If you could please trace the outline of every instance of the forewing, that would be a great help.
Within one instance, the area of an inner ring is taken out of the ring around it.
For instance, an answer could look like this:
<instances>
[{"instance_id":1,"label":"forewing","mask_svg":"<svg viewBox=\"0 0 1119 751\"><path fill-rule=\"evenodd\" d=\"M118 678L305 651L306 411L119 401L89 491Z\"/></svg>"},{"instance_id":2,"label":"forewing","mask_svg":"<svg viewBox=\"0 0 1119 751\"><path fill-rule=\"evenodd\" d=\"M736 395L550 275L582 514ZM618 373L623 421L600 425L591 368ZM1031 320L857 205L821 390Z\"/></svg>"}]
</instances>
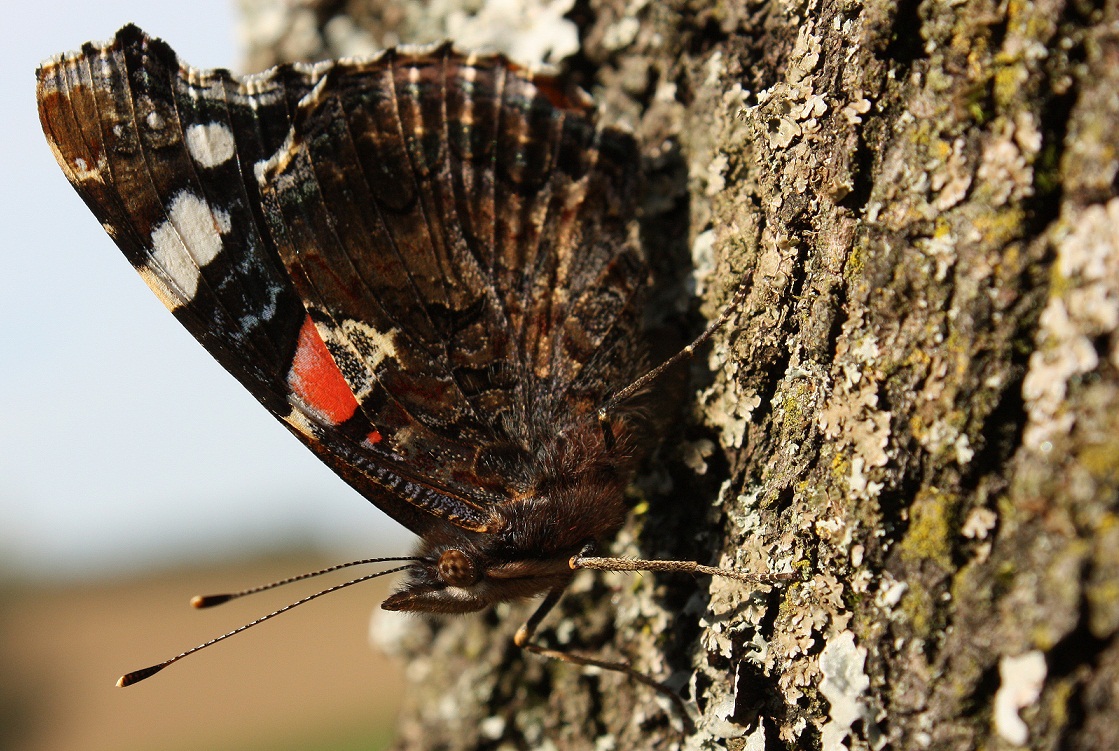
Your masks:
<instances>
[{"instance_id":1,"label":"forewing","mask_svg":"<svg viewBox=\"0 0 1119 751\"><path fill-rule=\"evenodd\" d=\"M49 142L67 177L130 261L165 304L204 346L275 413L286 413L286 398L275 378L292 356L289 346L305 314L281 267L271 261L260 227L259 193L242 170L273 152L289 131L289 113L311 81L261 80L260 112L252 112L237 83L223 72L182 74L173 51L129 26L105 47L87 44L80 53L59 57L39 69L39 114Z\"/></svg>"},{"instance_id":2,"label":"forewing","mask_svg":"<svg viewBox=\"0 0 1119 751\"><path fill-rule=\"evenodd\" d=\"M255 167L272 156L291 135L291 114L329 67L286 66L240 81L224 71L200 71L181 65L172 49L129 25L105 46L86 44L79 53L61 56L40 67L38 90L40 118L49 142L67 177L153 291L216 359L338 473L376 504L420 535L441 518L467 529L486 531L487 515L478 504L438 488L381 442L381 435L357 408L357 401L327 351L277 253L266 227Z\"/></svg>"}]
</instances>

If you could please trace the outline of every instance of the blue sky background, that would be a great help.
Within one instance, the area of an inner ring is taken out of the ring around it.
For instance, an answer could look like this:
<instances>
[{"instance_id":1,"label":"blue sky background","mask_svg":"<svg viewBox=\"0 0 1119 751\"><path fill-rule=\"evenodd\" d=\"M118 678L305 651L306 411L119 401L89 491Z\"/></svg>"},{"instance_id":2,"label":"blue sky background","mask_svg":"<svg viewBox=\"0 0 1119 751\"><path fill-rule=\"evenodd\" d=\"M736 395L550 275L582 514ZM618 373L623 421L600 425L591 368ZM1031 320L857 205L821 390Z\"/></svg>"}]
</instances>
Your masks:
<instances>
[{"instance_id":1,"label":"blue sky background","mask_svg":"<svg viewBox=\"0 0 1119 751\"><path fill-rule=\"evenodd\" d=\"M410 535L346 486L294 439L191 338L140 280L66 181L48 149L38 123L34 94L36 65L53 54L78 48L85 40L105 40L129 20L167 41L193 66L239 68L235 11L230 0L171 2L57 0L13 7L6 14L15 31L0 48L0 303L0 461L0 567L49 576L96 575L208 557L242 555L290 541L337 548L340 555L409 550Z\"/></svg>"}]
</instances>

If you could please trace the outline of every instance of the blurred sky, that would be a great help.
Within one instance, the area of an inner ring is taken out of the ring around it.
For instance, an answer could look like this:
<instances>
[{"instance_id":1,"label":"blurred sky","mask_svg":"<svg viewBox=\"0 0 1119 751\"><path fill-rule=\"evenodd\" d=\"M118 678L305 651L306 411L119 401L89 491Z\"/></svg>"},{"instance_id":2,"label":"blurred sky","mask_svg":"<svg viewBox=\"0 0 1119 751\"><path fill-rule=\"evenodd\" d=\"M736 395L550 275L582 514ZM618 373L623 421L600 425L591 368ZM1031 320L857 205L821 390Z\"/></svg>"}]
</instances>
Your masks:
<instances>
[{"instance_id":1,"label":"blurred sky","mask_svg":"<svg viewBox=\"0 0 1119 751\"><path fill-rule=\"evenodd\" d=\"M347 553L408 551L410 535L346 486L306 450L192 339L140 280L64 178L42 136L35 105L35 68L43 59L91 40L105 40L129 20L167 41L194 67L239 67L232 1L56 0L7 7L10 34L0 49L0 239L0 353L0 567L54 576L112 573L138 566L250 553L285 540L331 546Z\"/></svg>"}]
</instances>

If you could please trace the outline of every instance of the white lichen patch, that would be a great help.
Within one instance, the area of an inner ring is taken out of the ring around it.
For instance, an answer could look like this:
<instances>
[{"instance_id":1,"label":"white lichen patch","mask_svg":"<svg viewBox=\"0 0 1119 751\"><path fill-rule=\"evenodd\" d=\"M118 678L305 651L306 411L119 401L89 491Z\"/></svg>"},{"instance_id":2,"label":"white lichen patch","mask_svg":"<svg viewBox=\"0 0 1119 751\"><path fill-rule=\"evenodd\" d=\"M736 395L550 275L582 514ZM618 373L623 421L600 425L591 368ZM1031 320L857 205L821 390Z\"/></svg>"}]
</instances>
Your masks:
<instances>
[{"instance_id":1,"label":"white lichen patch","mask_svg":"<svg viewBox=\"0 0 1119 751\"><path fill-rule=\"evenodd\" d=\"M882 578L878 592L875 598L875 603L878 608L885 611L889 611L897 606L910 586L905 581L897 581L887 572Z\"/></svg>"},{"instance_id":2,"label":"white lichen patch","mask_svg":"<svg viewBox=\"0 0 1119 751\"><path fill-rule=\"evenodd\" d=\"M976 561L980 563L985 562L990 555L992 545L988 538L998 522L998 515L991 509L984 507L972 508L960 531L961 534L969 539L974 539L981 544L976 545L975 555Z\"/></svg>"},{"instance_id":3,"label":"white lichen patch","mask_svg":"<svg viewBox=\"0 0 1119 751\"><path fill-rule=\"evenodd\" d=\"M956 238L946 224L940 224L932 237L922 238L916 242L916 246L926 254L936 265L935 280L940 282L945 279L949 270L956 264Z\"/></svg>"},{"instance_id":4,"label":"white lichen patch","mask_svg":"<svg viewBox=\"0 0 1119 751\"><path fill-rule=\"evenodd\" d=\"M574 0L486 0L474 14L459 9L449 13L446 19L446 34L464 49L502 52L515 61L529 65L545 62L556 62L579 51L578 29L575 24L565 16L574 5Z\"/></svg>"},{"instance_id":5,"label":"white lichen patch","mask_svg":"<svg viewBox=\"0 0 1119 751\"><path fill-rule=\"evenodd\" d=\"M993 720L997 734L1012 745L1023 746L1028 741L1029 729L1018 714L1021 710L1034 704L1040 697L1047 673L1047 667L1044 654L1035 650L1017 657L1004 656L999 662L1000 686L995 696Z\"/></svg>"},{"instance_id":6,"label":"white lichen patch","mask_svg":"<svg viewBox=\"0 0 1119 751\"><path fill-rule=\"evenodd\" d=\"M822 45L821 37L815 32L816 24L809 19L804 24L800 26L796 43L790 58L792 62L787 75L790 81L794 83L798 82L812 73L818 65L821 57Z\"/></svg>"},{"instance_id":7,"label":"white lichen patch","mask_svg":"<svg viewBox=\"0 0 1119 751\"><path fill-rule=\"evenodd\" d=\"M501 738L505 731L507 723L505 718L499 715L492 715L482 720L479 724L479 734L484 738L490 740L497 740Z\"/></svg>"},{"instance_id":8,"label":"white lichen patch","mask_svg":"<svg viewBox=\"0 0 1119 751\"><path fill-rule=\"evenodd\" d=\"M940 419L933 423L927 430L915 431L915 435L920 443L930 454L937 455L949 453L959 466L966 466L974 456L974 450L970 444L970 440L966 434L962 433L945 419Z\"/></svg>"},{"instance_id":9,"label":"white lichen patch","mask_svg":"<svg viewBox=\"0 0 1119 751\"><path fill-rule=\"evenodd\" d=\"M1015 136L1016 126L1008 121L1004 121L997 127L993 138L987 144L983 151L976 176L989 194L988 200L994 207L1010 202L1017 203L1033 194L1033 170L1030 162L1023 153Z\"/></svg>"},{"instance_id":10,"label":"white lichen patch","mask_svg":"<svg viewBox=\"0 0 1119 751\"><path fill-rule=\"evenodd\" d=\"M881 348L875 335L858 333L861 326L861 317L846 321L837 343L836 362L839 370L835 387L827 397L827 404L818 414L818 424L826 436L833 440L837 450L852 448L848 477L849 489L854 496L861 498L876 498L883 484L871 480L866 471L887 465L889 458L888 448L891 435L892 412L878 409L878 391L883 375L878 367Z\"/></svg>"},{"instance_id":11,"label":"white lichen patch","mask_svg":"<svg viewBox=\"0 0 1119 751\"><path fill-rule=\"evenodd\" d=\"M681 447L681 456L686 466L698 475L705 475L708 468L707 459L714 454L715 446L714 442L708 439L701 439L693 442L685 442Z\"/></svg>"},{"instance_id":12,"label":"white lichen patch","mask_svg":"<svg viewBox=\"0 0 1119 751\"><path fill-rule=\"evenodd\" d=\"M281 19L288 21L283 35L277 42L277 51L281 59L293 60L312 59L321 48L321 42L318 31L318 19L314 10L309 7L300 7L296 6L294 10L284 6L284 13Z\"/></svg>"},{"instance_id":13,"label":"white lichen patch","mask_svg":"<svg viewBox=\"0 0 1119 751\"><path fill-rule=\"evenodd\" d=\"M827 633L834 634L847 628L852 615L844 610L843 597L844 585L831 573L821 573L785 591L786 602L769 643L759 643L760 636L756 635L753 645L757 651L756 659L767 674L776 675L779 690L786 701L795 702L804 696L807 688L818 685L821 678L820 662L814 653Z\"/></svg>"},{"instance_id":14,"label":"white lichen patch","mask_svg":"<svg viewBox=\"0 0 1119 751\"><path fill-rule=\"evenodd\" d=\"M873 748L876 737L874 716L863 697L870 685L869 679L864 670L866 649L855 645L854 635L849 629L828 640L820 655L820 667L824 677L820 685L820 691L830 703L829 720L821 730L821 744L824 751L848 751L847 738L855 722L862 719Z\"/></svg>"},{"instance_id":15,"label":"white lichen patch","mask_svg":"<svg viewBox=\"0 0 1119 751\"><path fill-rule=\"evenodd\" d=\"M714 229L709 229L698 234L692 244L691 253L693 270L692 275L695 287L694 296L703 297L708 280L715 271L714 249L716 238L716 233Z\"/></svg>"},{"instance_id":16,"label":"white lichen patch","mask_svg":"<svg viewBox=\"0 0 1119 751\"><path fill-rule=\"evenodd\" d=\"M726 185L725 176L726 171L729 165L729 161L726 153L718 153L708 163L705 175L706 186L704 190L705 195L712 197L717 195L723 191Z\"/></svg>"},{"instance_id":17,"label":"white lichen patch","mask_svg":"<svg viewBox=\"0 0 1119 751\"><path fill-rule=\"evenodd\" d=\"M606 733L595 738L594 751L616 751L617 747L617 737L611 733Z\"/></svg>"},{"instance_id":18,"label":"white lichen patch","mask_svg":"<svg viewBox=\"0 0 1119 751\"><path fill-rule=\"evenodd\" d=\"M640 29L640 20L632 15L627 15L608 25L603 34L602 44L608 51L616 51L627 47L634 42Z\"/></svg>"},{"instance_id":19,"label":"white lichen patch","mask_svg":"<svg viewBox=\"0 0 1119 751\"><path fill-rule=\"evenodd\" d=\"M811 651L828 619L828 609L834 604L820 593L831 589L822 582L805 587L801 584L750 585L714 576L709 583L707 598L697 597L689 604L688 612L696 612L703 630L700 638L703 654L718 654L730 659L738 655L762 672L784 682L781 688L783 696L796 698L819 677ZM733 556L725 556L717 564L756 572L789 571L802 556L795 551L794 537L804 532L778 530L771 526L768 517L753 510L757 495L738 496L737 502L717 504L737 510L732 513L749 543L738 548ZM780 624L774 631L772 644L757 626L775 614L772 587L776 587L787 607L782 607L777 615ZM718 677L705 691L706 700L714 703L729 699L727 688L736 684ZM797 619L794 627L785 622L790 616ZM722 494L724 498L731 485L727 483Z\"/></svg>"},{"instance_id":20,"label":"white lichen patch","mask_svg":"<svg viewBox=\"0 0 1119 751\"><path fill-rule=\"evenodd\" d=\"M863 456L854 456L851 461L848 482L849 489L853 497L861 499L870 499L878 496L885 485L880 482L870 480L865 473L866 461Z\"/></svg>"},{"instance_id":21,"label":"white lichen patch","mask_svg":"<svg viewBox=\"0 0 1119 751\"><path fill-rule=\"evenodd\" d=\"M988 535L995 527L998 519L997 515L993 510L983 507L977 507L970 512L960 532L967 538L978 540L986 539Z\"/></svg>"},{"instance_id":22,"label":"white lichen patch","mask_svg":"<svg viewBox=\"0 0 1119 751\"><path fill-rule=\"evenodd\" d=\"M1026 448L1043 451L1054 439L1071 431L1075 419L1064 404L1072 380L1096 370L1101 356L1093 342L1103 340L1110 351L1108 356L1113 366L1119 366L1119 199L1113 199L1105 205L1090 206L1064 219L1055 236L1057 283L1052 285L1050 299L1040 317L1036 351L1032 353L1022 389L1029 420L1023 439Z\"/></svg>"},{"instance_id":23,"label":"white lichen patch","mask_svg":"<svg viewBox=\"0 0 1119 751\"><path fill-rule=\"evenodd\" d=\"M1014 119L1014 127L1013 138L1024 156L1031 161L1039 153L1043 144L1043 136L1038 126L1036 116L1031 112L1024 110L1017 113Z\"/></svg>"},{"instance_id":24,"label":"white lichen patch","mask_svg":"<svg viewBox=\"0 0 1119 751\"><path fill-rule=\"evenodd\" d=\"M769 147L775 150L782 150L790 146L795 139L799 138L802 134L801 126L789 117L776 117L768 121L768 127Z\"/></svg>"},{"instance_id":25,"label":"white lichen patch","mask_svg":"<svg viewBox=\"0 0 1119 751\"><path fill-rule=\"evenodd\" d=\"M765 725L759 722L757 727L744 738L744 742L741 747L741 751L764 751L767 747Z\"/></svg>"},{"instance_id":26,"label":"white lichen patch","mask_svg":"<svg viewBox=\"0 0 1119 751\"><path fill-rule=\"evenodd\" d=\"M287 20L288 7L268 0L239 0L242 21L238 28L239 44L243 49L253 45L264 46L273 46L280 41L288 27Z\"/></svg>"},{"instance_id":27,"label":"white lichen patch","mask_svg":"<svg viewBox=\"0 0 1119 751\"><path fill-rule=\"evenodd\" d=\"M745 122L754 126L758 134L766 139L768 147L773 151L782 151L791 147L807 133L816 133L818 129L817 119L828 111L826 100L815 92L807 81L796 83L782 81L758 93L755 106L738 108L738 115ZM811 159L811 155L801 143L793 156L797 159Z\"/></svg>"},{"instance_id":28,"label":"white lichen patch","mask_svg":"<svg viewBox=\"0 0 1119 751\"><path fill-rule=\"evenodd\" d=\"M738 159L749 156L756 148L750 129L742 127L737 117L744 107L749 94L738 82L728 83L718 102L712 102L712 106L722 110L722 116L715 116L710 140L700 139L706 147L715 150L705 155L699 156L692 162L695 171L692 177L702 188L704 195L711 197L719 196L727 188L727 177L731 164L731 155ZM725 72L721 55L715 53L706 65L708 80L718 81Z\"/></svg>"},{"instance_id":29,"label":"white lichen patch","mask_svg":"<svg viewBox=\"0 0 1119 751\"><path fill-rule=\"evenodd\" d=\"M728 358L726 344L720 341L711 349L710 366L714 371L722 373L725 378L699 394L698 403L706 405L705 414L709 422L720 431L720 444L726 447L741 448L752 413L761 403L760 398L752 392L744 392L740 390L736 377L738 370L738 364Z\"/></svg>"},{"instance_id":30,"label":"white lichen patch","mask_svg":"<svg viewBox=\"0 0 1119 751\"><path fill-rule=\"evenodd\" d=\"M930 189L937 194L933 202L934 207L940 211L945 211L960 203L965 197L973 181L972 170L967 157L965 138L960 137L955 140L949 149L946 144L942 144L947 152L942 161L939 156L926 166L930 173Z\"/></svg>"},{"instance_id":31,"label":"white lichen patch","mask_svg":"<svg viewBox=\"0 0 1119 751\"><path fill-rule=\"evenodd\" d=\"M735 711L735 700L731 694L723 697L718 701L712 703L702 716L702 730L704 736L722 739L738 736L741 732L741 726L730 720ZM696 748L704 748L697 745Z\"/></svg>"},{"instance_id":32,"label":"white lichen patch","mask_svg":"<svg viewBox=\"0 0 1119 751\"><path fill-rule=\"evenodd\" d=\"M378 51L378 46L375 39L349 16L345 15L336 15L327 22L323 30L329 48L340 57L346 58L369 57Z\"/></svg>"},{"instance_id":33,"label":"white lichen patch","mask_svg":"<svg viewBox=\"0 0 1119 751\"><path fill-rule=\"evenodd\" d=\"M862 95L862 92L857 92L855 97L842 109L841 113L850 125L856 125L862 123L862 116L868 114L872 108L873 103Z\"/></svg>"}]
</instances>

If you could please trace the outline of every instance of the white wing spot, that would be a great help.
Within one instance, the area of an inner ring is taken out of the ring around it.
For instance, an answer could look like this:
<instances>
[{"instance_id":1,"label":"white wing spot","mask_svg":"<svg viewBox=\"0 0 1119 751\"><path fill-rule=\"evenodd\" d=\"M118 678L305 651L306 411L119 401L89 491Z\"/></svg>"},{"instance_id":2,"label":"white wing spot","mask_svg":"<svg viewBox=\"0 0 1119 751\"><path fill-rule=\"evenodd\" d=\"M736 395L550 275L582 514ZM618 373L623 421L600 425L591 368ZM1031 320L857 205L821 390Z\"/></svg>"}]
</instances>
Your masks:
<instances>
[{"instance_id":1,"label":"white wing spot","mask_svg":"<svg viewBox=\"0 0 1119 751\"><path fill-rule=\"evenodd\" d=\"M228 127L220 123L191 125L186 132L186 143L189 151L194 160L203 167L208 168L216 167L230 159L235 154L235 143L233 135Z\"/></svg>"},{"instance_id":2,"label":"white wing spot","mask_svg":"<svg viewBox=\"0 0 1119 751\"><path fill-rule=\"evenodd\" d=\"M223 246L221 235L231 230L230 216L226 212L212 208L200 197L185 190L178 193L171 202L168 212L169 218L152 231L152 256L147 269L181 294L180 303L189 302L196 294L202 268L216 258Z\"/></svg>"}]
</instances>

